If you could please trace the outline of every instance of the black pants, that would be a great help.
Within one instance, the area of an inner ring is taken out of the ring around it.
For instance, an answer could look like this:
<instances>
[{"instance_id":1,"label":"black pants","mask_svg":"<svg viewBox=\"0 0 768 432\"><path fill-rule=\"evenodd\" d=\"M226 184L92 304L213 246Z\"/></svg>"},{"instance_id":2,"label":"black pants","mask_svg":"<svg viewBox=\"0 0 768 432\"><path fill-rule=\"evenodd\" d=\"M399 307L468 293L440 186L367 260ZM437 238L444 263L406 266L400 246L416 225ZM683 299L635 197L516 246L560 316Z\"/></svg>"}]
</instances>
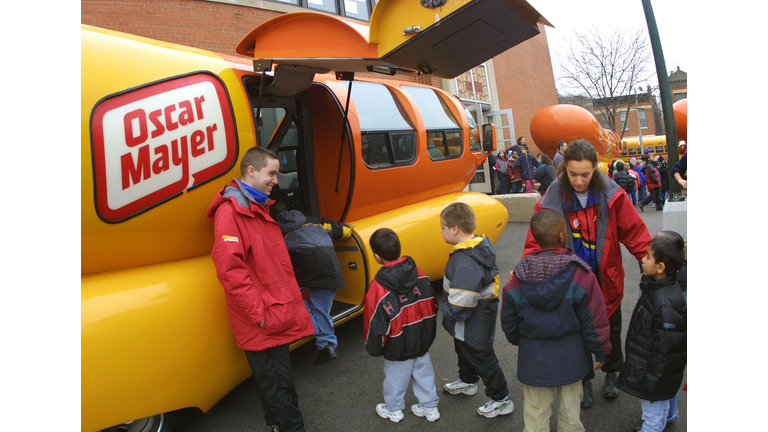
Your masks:
<instances>
[{"instance_id":1,"label":"black pants","mask_svg":"<svg viewBox=\"0 0 768 432\"><path fill-rule=\"evenodd\" d=\"M612 349L605 362L601 370L607 373L616 373L620 371L623 363L623 356L621 336L622 332L622 321L621 304L619 306L612 316L608 318L610 331L609 338L612 345ZM587 382L595 377L595 372L591 369L589 373L583 380L583 382Z\"/></svg>"},{"instance_id":2,"label":"black pants","mask_svg":"<svg viewBox=\"0 0 768 432\"><path fill-rule=\"evenodd\" d=\"M458 357L459 377L464 383L475 383L481 378L486 388L486 396L494 400L500 400L508 396L508 386L504 375L501 369L493 348L486 350L479 350L475 349L464 342L454 338L454 345L455 351Z\"/></svg>"},{"instance_id":3,"label":"black pants","mask_svg":"<svg viewBox=\"0 0 768 432\"><path fill-rule=\"evenodd\" d=\"M644 206L648 205L651 201L655 200L656 204L656 211L662 211L664 203L661 197L661 187L656 187L658 188L651 189L645 199L639 203Z\"/></svg>"},{"instance_id":4,"label":"black pants","mask_svg":"<svg viewBox=\"0 0 768 432\"><path fill-rule=\"evenodd\" d=\"M298 395L295 388L289 345L287 344L260 351L244 351L251 368L259 390L267 425L278 425L280 432L305 432L304 421L298 405Z\"/></svg>"}]
</instances>

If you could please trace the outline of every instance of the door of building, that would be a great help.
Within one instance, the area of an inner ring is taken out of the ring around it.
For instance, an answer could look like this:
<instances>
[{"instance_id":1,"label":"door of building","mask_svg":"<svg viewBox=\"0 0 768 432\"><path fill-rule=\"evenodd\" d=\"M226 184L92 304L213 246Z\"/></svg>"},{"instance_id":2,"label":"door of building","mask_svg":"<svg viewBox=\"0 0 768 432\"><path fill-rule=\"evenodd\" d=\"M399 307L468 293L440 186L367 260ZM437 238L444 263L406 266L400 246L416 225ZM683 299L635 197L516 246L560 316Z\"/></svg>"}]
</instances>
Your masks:
<instances>
[{"instance_id":1,"label":"door of building","mask_svg":"<svg viewBox=\"0 0 768 432\"><path fill-rule=\"evenodd\" d=\"M494 172L491 168L487 158L482 165L478 166L474 176L465 189L467 191L479 192L488 194L492 194L494 190L496 181L494 177ZM486 123L483 114L482 105L478 104L474 104L466 107L468 111L468 117L471 116L471 120L473 119L477 125Z\"/></svg>"}]
</instances>

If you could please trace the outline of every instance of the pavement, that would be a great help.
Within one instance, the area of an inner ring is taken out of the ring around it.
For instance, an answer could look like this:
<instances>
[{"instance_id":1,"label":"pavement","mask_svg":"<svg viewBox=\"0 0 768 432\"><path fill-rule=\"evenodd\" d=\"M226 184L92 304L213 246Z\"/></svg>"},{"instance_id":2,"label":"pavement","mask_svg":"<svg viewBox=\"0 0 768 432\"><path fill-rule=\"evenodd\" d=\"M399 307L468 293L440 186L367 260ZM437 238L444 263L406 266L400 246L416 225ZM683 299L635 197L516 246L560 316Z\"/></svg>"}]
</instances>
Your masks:
<instances>
[{"instance_id":1,"label":"pavement","mask_svg":"<svg viewBox=\"0 0 768 432\"><path fill-rule=\"evenodd\" d=\"M405 419L397 424L378 417L373 408L382 401L383 358L368 356L363 345L362 315L335 329L339 340L338 359L319 367L312 366L316 353L313 343L309 343L291 352L300 405L308 431L387 431L523 431L523 385L516 380L517 348L507 342L497 321L495 350L506 377L515 408L513 414L487 419L477 414L476 409L487 401L482 383L477 396L453 395L442 392L442 386L459 378L452 339L439 323L436 340L430 350L438 390L441 419L433 423L410 413L410 405L417 402L410 388L406 394ZM206 414L196 413L188 417L185 432L229 432L266 430L259 395L254 380L249 378L231 392ZM595 403L591 409L582 410L581 419L588 432L613 432L630 431L641 424L640 400L623 393L615 400L606 399L601 395L605 374L599 370L594 381ZM495 245L502 284L521 257L528 226L528 222L510 222ZM623 330L625 335L631 314L638 297L640 271L636 259L622 247L625 276L625 297L622 304ZM662 213L648 206L641 214L652 236L663 229ZM679 420L666 431L681 432L687 430L687 392L681 391L679 399ZM556 430L557 402L554 403L550 430Z\"/></svg>"}]
</instances>

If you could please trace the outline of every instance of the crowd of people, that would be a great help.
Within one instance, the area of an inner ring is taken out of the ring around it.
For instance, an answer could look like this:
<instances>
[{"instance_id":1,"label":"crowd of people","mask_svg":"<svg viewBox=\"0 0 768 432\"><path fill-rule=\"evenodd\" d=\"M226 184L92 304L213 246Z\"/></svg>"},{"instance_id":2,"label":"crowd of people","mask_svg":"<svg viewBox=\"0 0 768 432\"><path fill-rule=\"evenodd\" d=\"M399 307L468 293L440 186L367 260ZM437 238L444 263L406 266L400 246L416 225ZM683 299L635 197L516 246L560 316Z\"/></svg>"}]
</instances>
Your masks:
<instances>
[{"instance_id":1,"label":"crowd of people","mask_svg":"<svg viewBox=\"0 0 768 432\"><path fill-rule=\"evenodd\" d=\"M535 158L531 155L523 137L519 137L515 145L506 150L501 149L494 155L489 156L490 165L495 177L494 194L532 193L535 182L541 184L537 191L543 196L556 176L557 170L563 160L563 152L569 147L566 141L559 141L554 159L540 152ZM611 162L608 171L608 177L618 183L638 209L643 212L647 206L663 212L663 206L669 192L670 169L667 159L661 155L654 155L652 147L647 147L639 158L632 157L627 163L618 159ZM673 177L684 189L688 188L685 173L687 161L684 153L676 167L677 171L672 170ZM685 152L687 146L684 140L679 142L679 148Z\"/></svg>"},{"instance_id":2,"label":"crowd of people","mask_svg":"<svg viewBox=\"0 0 768 432\"><path fill-rule=\"evenodd\" d=\"M497 315L508 342L519 347L517 377L523 387L525 431L548 430L555 393L558 397L558 431L584 431L579 410L593 406L592 381L598 368L605 373L603 397L617 398L620 390L639 399L643 423L635 431L658 432L677 420L677 397L686 363L685 243L679 234L667 230L652 238L634 205L663 205L661 163L646 152L642 171L619 161L611 166L610 178L597 169L597 154L593 146L583 139L560 145L554 162L545 155L534 158L521 137L509 153L498 152L497 171L508 174L510 190L523 189L531 193L535 179L542 184L542 199L535 205L522 257L502 289L494 246L487 236L475 233L477 226L472 206L458 201L445 206L440 215L442 239L453 247L447 258L440 307L443 328L453 339L459 378L442 386L446 394L469 396L477 394L482 379L488 401L475 411L488 419L515 411L507 380L493 348ZM249 361L260 392L266 423L272 431L305 431L289 356L289 343L312 334L318 335L316 366L335 359L336 340L327 326L326 302L343 283L332 270L320 285L292 275L290 269L305 271L323 254L295 257L288 236L327 252L330 241L350 235L351 226L324 220L302 234L299 230L308 216L276 208L269 196L280 168L276 154L257 146L243 155L240 180L234 179L214 197L207 216L214 221L215 237L212 258L225 293L235 339ZM364 299L364 346L370 355L384 358L383 402L374 407L377 415L396 423L404 419L404 397L410 385L419 402L409 407L412 414L432 422L440 420L439 399L429 349L436 338L438 301L429 280L411 256L402 253L398 236L392 229L380 228L370 238L371 252L380 266ZM636 258L641 269L640 295L626 334L626 357L622 347L622 301L625 294L621 244ZM632 198L640 173L650 193ZM300 286L331 291L302 297ZM268 244L271 251L255 260L248 255ZM333 268L339 264L330 259L321 266ZM678 164L671 171L677 180Z\"/></svg>"},{"instance_id":3,"label":"crowd of people","mask_svg":"<svg viewBox=\"0 0 768 432\"><path fill-rule=\"evenodd\" d=\"M489 156L489 163L495 174L495 193L500 194L532 193L536 182L540 184L538 191L542 196L555 177L557 163L541 152L534 157L531 153L524 139L521 135L513 146L506 150L501 149L494 155Z\"/></svg>"}]
</instances>

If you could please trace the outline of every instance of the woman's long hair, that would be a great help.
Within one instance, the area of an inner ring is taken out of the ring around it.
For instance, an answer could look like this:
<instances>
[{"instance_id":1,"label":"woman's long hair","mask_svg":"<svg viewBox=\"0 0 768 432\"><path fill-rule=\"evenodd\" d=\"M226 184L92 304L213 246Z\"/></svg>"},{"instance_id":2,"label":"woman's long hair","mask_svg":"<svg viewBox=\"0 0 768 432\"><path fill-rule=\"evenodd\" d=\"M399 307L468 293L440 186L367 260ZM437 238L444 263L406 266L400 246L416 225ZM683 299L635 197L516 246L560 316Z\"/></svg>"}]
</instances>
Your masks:
<instances>
[{"instance_id":1,"label":"woman's long hair","mask_svg":"<svg viewBox=\"0 0 768 432\"><path fill-rule=\"evenodd\" d=\"M597 153L593 146L586 140L576 140L568 146L563 155L563 163L559 166L558 178L561 184L564 197L564 208L567 218L575 199L575 192L568 177L566 166L569 161L578 161L587 160L592 163L593 168L597 168ZM606 186L604 176L599 170L595 169L590 182L589 190L596 193L601 193ZM598 215L600 212L600 206L598 206Z\"/></svg>"}]
</instances>

